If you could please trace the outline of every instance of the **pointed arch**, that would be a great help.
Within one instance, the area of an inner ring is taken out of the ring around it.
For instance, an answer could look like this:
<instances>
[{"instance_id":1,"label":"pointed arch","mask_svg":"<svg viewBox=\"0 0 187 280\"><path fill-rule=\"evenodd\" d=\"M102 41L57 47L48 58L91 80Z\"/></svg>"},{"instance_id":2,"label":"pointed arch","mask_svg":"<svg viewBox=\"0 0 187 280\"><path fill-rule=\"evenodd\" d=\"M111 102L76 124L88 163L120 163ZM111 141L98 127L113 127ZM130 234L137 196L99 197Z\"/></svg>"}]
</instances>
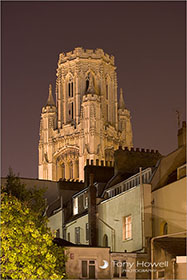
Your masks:
<instances>
[{"instance_id":1,"label":"pointed arch","mask_svg":"<svg viewBox=\"0 0 187 280\"><path fill-rule=\"evenodd\" d=\"M70 73L68 73L66 77L67 85L67 92L68 98L73 97L74 93L74 78L72 74Z\"/></svg>"},{"instance_id":2,"label":"pointed arch","mask_svg":"<svg viewBox=\"0 0 187 280\"><path fill-rule=\"evenodd\" d=\"M95 74L92 70L88 70L85 75L85 91L86 93L88 89L90 84L90 80L92 77L93 83L93 85L95 89L95 84L96 78L95 80L96 75Z\"/></svg>"},{"instance_id":3,"label":"pointed arch","mask_svg":"<svg viewBox=\"0 0 187 280\"><path fill-rule=\"evenodd\" d=\"M107 234L104 234L103 239L103 247L108 247L108 238Z\"/></svg>"}]
</instances>

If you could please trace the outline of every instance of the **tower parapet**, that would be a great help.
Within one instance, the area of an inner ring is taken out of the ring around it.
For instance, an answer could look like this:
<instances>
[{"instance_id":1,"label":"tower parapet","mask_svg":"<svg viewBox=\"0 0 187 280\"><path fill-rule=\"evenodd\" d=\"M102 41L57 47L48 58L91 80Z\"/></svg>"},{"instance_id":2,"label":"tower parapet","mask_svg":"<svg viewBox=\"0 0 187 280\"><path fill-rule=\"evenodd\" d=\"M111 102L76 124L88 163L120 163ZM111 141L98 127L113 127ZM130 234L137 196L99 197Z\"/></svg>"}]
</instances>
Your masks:
<instances>
[{"instance_id":1,"label":"tower parapet","mask_svg":"<svg viewBox=\"0 0 187 280\"><path fill-rule=\"evenodd\" d=\"M107 53L104 53L103 49L97 48L95 51L91 49L87 49L85 50L81 47L77 47L72 51L65 53L60 53L59 57L58 66L63 63L67 61L70 61L77 58L88 59L90 58L95 59L101 59L105 62L109 63L114 66L114 56L112 55L109 56Z\"/></svg>"}]
</instances>

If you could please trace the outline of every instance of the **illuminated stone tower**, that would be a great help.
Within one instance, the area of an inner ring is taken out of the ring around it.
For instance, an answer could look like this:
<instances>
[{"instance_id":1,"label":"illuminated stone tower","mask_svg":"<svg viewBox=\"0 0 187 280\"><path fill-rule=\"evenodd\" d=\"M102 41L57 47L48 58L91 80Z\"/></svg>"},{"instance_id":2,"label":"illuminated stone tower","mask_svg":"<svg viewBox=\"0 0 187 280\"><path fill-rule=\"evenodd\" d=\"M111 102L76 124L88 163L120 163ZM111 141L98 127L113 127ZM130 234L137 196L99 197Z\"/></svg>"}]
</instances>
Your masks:
<instances>
[{"instance_id":1,"label":"illuminated stone tower","mask_svg":"<svg viewBox=\"0 0 187 280\"><path fill-rule=\"evenodd\" d=\"M61 53L59 57L57 72L56 89L56 105L53 99L51 85L49 88L49 96L46 106L42 108L40 127L39 156L39 179L58 180L61 178L84 180L84 170L87 160L92 160L93 164L103 161L105 165L109 165L113 164L114 157L114 152L119 146L131 148L133 146L132 139L131 117L129 112L125 106L122 89L120 93L119 105L117 99L117 77L114 62L114 57L104 53L102 49L90 50L84 50L81 48L75 48L73 52Z\"/></svg>"}]
</instances>

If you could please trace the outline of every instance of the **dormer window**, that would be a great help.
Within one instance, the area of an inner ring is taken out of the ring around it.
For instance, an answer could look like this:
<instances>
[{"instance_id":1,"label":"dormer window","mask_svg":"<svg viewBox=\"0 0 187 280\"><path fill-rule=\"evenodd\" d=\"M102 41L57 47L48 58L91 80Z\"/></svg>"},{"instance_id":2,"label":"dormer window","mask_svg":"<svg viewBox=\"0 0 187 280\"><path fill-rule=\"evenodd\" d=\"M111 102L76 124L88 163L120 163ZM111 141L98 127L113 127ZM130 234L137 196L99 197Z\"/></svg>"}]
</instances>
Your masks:
<instances>
[{"instance_id":1,"label":"dormer window","mask_svg":"<svg viewBox=\"0 0 187 280\"><path fill-rule=\"evenodd\" d=\"M78 214L78 197L74 197L76 198L73 198L73 213L74 215Z\"/></svg>"}]
</instances>

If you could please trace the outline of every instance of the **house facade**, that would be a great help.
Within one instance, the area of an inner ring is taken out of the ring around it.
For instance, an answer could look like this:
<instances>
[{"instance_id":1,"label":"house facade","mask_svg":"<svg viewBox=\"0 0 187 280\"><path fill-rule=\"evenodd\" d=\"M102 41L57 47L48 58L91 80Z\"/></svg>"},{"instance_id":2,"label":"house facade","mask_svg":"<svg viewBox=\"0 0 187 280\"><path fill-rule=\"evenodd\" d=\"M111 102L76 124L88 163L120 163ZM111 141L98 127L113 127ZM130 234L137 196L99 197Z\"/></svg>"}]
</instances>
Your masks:
<instances>
[{"instance_id":1,"label":"house facade","mask_svg":"<svg viewBox=\"0 0 187 280\"><path fill-rule=\"evenodd\" d=\"M178 132L178 147L177 149L161 159L158 164L151 181L152 189L152 228L153 236L151 242L151 263L167 262L167 266L163 268L158 268L152 273L151 278L154 279L186 279L187 275L186 264L187 266L186 249L187 217L186 208L187 203L186 190L187 182L186 178L187 174L186 169L187 169L186 158L186 124L184 121Z\"/></svg>"}]
</instances>

